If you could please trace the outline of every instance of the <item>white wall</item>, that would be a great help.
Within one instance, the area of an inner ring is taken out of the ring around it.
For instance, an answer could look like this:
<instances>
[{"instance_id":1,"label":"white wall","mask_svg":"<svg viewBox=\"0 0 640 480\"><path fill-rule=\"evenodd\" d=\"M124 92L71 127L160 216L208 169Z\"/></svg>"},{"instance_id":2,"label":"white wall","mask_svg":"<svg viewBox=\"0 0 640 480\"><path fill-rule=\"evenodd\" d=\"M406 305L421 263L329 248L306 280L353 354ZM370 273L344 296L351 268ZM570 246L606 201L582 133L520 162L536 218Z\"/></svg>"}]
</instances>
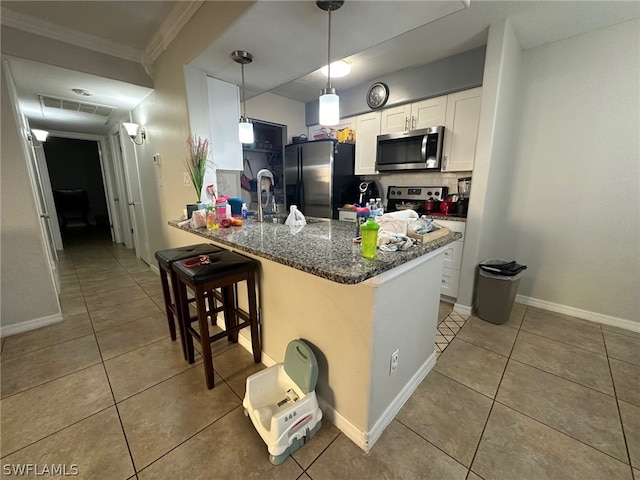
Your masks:
<instances>
[{"instance_id":1,"label":"white wall","mask_svg":"<svg viewBox=\"0 0 640 480\"><path fill-rule=\"evenodd\" d=\"M515 248L510 252L519 261L529 266L521 282L519 293L524 296L600 315L605 322L610 317L640 323L640 200L639 196L640 172L639 134L640 130L639 21L635 20L529 50L524 53L523 89L520 105L522 121L516 155L515 173L505 221L508 227L505 236Z\"/></svg>"},{"instance_id":2,"label":"white wall","mask_svg":"<svg viewBox=\"0 0 640 480\"><path fill-rule=\"evenodd\" d=\"M40 220L28 172L26 142L25 135L18 128L9 92L9 88L4 69L0 72L2 93L1 100L1 150L0 173L1 184L0 217L1 269L0 273L2 294L0 322L2 335L13 333L61 320L60 309L40 226ZM27 328L20 328L20 324L32 326Z\"/></svg>"},{"instance_id":3,"label":"white wall","mask_svg":"<svg viewBox=\"0 0 640 480\"><path fill-rule=\"evenodd\" d=\"M307 128L305 122L305 105L304 103L293 100L267 92L246 101L246 109L248 117L269 122L281 124L287 126L287 143L292 143L291 138L307 132Z\"/></svg>"}]
</instances>

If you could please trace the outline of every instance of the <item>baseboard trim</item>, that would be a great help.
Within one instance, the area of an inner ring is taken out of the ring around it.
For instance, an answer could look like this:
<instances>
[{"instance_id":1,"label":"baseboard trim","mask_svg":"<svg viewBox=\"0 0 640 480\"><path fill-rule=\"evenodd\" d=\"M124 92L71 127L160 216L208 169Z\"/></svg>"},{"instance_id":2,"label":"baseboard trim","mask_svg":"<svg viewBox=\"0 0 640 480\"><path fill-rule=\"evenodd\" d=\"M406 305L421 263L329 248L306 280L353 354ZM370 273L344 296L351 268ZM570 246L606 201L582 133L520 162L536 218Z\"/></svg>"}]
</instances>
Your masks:
<instances>
[{"instance_id":1,"label":"baseboard trim","mask_svg":"<svg viewBox=\"0 0 640 480\"><path fill-rule=\"evenodd\" d=\"M366 453L371 449L382 434L420 384L435 365L437 358L435 350L416 373L412 377L382 414L365 437L366 443L364 449Z\"/></svg>"},{"instance_id":2,"label":"baseboard trim","mask_svg":"<svg viewBox=\"0 0 640 480\"><path fill-rule=\"evenodd\" d=\"M160 272L158 266L155 264L153 264L149 266L150 269L159 276L160 274Z\"/></svg>"},{"instance_id":3,"label":"baseboard trim","mask_svg":"<svg viewBox=\"0 0 640 480\"><path fill-rule=\"evenodd\" d=\"M516 302L526 305L587 320L624 329L640 333L640 323L620 318L580 309L521 295L516 295Z\"/></svg>"},{"instance_id":4,"label":"baseboard trim","mask_svg":"<svg viewBox=\"0 0 640 480\"><path fill-rule=\"evenodd\" d=\"M468 316L472 315L473 307L471 306L463 305L458 303L454 303L453 310L458 313L462 315Z\"/></svg>"},{"instance_id":5,"label":"baseboard trim","mask_svg":"<svg viewBox=\"0 0 640 480\"><path fill-rule=\"evenodd\" d=\"M64 319L61 313L57 314L30 320L11 325L4 326L0 326L0 338L13 335L33 330L57 323L61 323Z\"/></svg>"}]
</instances>

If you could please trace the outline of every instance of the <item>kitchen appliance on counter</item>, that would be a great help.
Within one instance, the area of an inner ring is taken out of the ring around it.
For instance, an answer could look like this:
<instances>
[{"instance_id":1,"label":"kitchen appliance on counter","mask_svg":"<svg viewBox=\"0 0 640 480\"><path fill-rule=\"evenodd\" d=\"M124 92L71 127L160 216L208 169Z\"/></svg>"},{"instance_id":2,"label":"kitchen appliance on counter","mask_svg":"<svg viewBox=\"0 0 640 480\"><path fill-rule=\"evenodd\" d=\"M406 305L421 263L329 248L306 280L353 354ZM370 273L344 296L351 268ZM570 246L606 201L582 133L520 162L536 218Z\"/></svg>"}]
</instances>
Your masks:
<instances>
[{"instance_id":1,"label":"kitchen appliance on counter","mask_svg":"<svg viewBox=\"0 0 640 480\"><path fill-rule=\"evenodd\" d=\"M382 198L382 188L378 181L361 181L358 186L359 195L357 196L359 205L365 206L368 200L372 198Z\"/></svg>"},{"instance_id":2,"label":"kitchen appliance on counter","mask_svg":"<svg viewBox=\"0 0 640 480\"><path fill-rule=\"evenodd\" d=\"M419 215L438 212L439 203L447 196L448 191L448 187L442 186L414 186L410 187L402 186L389 186L387 196L387 206L386 211L391 212L407 209L409 208L415 210Z\"/></svg>"},{"instance_id":3,"label":"kitchen appliance on counter","mask_svg":"<svg viewBox=\"0 0 640 480\"><path fill-rule=\"evenodd\" d=\"M377 148L376 171L427 170L440 170L443 148L444 126L436 126L429 128L377 136Z\"/></svg>"},{"instance_id":4,"label":"kitchen appliance on counter","mask_svg":"<svg viewBox=\"0 0 640 480\"><path fill-rule=\"evenodd\" d=\"M345 203L352 203L360 181L359 177L354 176L355 150L353 144L339 143L332 139L324 139L285 146L284 169L284 182L285 212L289 211L291 205L296 205L305 216L339 219L338 207L342 207Z\"/></svg>"},{"instance_id":5,"label":"kitchen appliance on counter","mask_svg":"<svg viewBox=\"0 0 640 480\"><path fill-rule=\"evenodd\" d=\"M459 197L455 205L453 210L456 215L466 216L468 209L469 198L471 186L471 177L463 177L458 179L458 193Z\"/></svg>"}]
</instances>

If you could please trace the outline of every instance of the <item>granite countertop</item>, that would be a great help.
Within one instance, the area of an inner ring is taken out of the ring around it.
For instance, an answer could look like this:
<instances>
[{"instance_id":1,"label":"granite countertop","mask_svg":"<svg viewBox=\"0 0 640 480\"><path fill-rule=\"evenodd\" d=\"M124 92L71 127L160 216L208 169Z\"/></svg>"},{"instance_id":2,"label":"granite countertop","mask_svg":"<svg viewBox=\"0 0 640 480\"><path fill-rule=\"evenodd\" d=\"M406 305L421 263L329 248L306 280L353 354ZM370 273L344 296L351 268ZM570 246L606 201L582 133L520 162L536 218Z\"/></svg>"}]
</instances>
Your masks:
<instances>
[{"instance_id":1,"label":"granite countertop","mask_svg":"<svg viewBox=\"0 0 640 480\"><path fill-rule=\"evenodd\" d=\"M250 219L245 221L242 227L221 228L209 231L204 228L179 227L177 221L168 221L169 225L251 254L342 284L356 284L428 253L461 238L461 234L453 232L444 237L422 245L415 246L404 252L388 252L378 251L375 259L362 258L360 245L352 243L357 228L355 223L333 220L308 218L309 223L298 230L283 224L268 222L261 223Z\"/></svg>"}]
</instances>

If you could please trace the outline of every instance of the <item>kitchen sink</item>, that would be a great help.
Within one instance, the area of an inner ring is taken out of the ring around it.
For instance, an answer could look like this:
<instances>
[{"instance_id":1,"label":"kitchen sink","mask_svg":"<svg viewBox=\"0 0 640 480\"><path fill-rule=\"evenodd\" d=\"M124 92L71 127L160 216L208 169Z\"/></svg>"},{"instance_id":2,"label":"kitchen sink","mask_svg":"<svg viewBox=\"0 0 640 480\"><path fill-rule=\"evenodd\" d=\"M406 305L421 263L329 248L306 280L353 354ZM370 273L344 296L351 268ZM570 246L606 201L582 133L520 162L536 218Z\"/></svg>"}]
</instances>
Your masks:
<instances>
[{"instance_id":1,"label":"kitchen sink","mask_svg":"<svg viewBox=\"0 0 640 480\"><path fill-rule=\"evenodd\" d=\"M284 214L278 214L274 215L266 215L264 222L270 222L280 224L284 224L288 216ZM305 217L307 224L320 223L318 222L328 221L329 219Z\"/></svg>"}]
</instances>

